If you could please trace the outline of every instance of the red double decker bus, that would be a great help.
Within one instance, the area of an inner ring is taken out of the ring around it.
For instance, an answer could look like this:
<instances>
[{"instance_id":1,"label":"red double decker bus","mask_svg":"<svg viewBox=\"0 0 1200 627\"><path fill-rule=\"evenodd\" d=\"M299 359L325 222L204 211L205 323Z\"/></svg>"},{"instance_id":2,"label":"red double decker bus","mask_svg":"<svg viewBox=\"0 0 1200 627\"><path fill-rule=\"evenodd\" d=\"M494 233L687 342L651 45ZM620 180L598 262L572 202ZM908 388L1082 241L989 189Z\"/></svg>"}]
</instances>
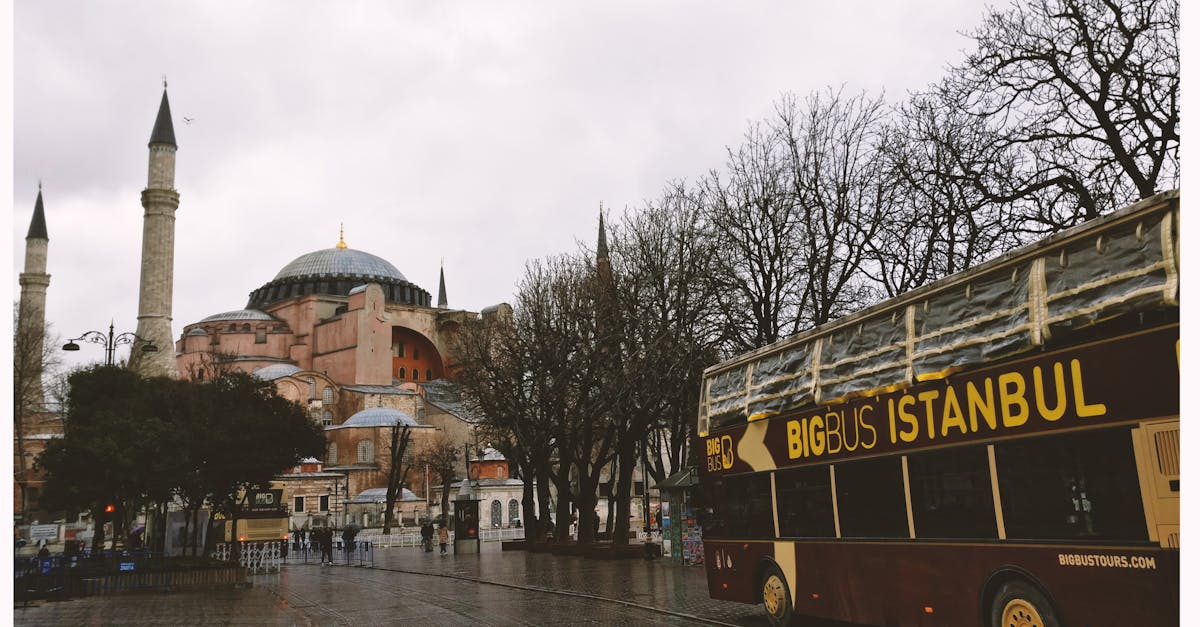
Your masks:
<instances>
[{"instance_id":1,"label":"red double decker bus","mask_svg":"<svg viewBox=\"0 0 1200 627\"><path fill-rule=\"evenodd\" d=\"M700 494L708 585L712 598L763 604L772 624L787 624L795 614L879 625L1173 625L1179 622L1179 421L1178 192L1168 192L793 338L717 365L705 371L699 422Z\"/></svg>"}]
</instances>

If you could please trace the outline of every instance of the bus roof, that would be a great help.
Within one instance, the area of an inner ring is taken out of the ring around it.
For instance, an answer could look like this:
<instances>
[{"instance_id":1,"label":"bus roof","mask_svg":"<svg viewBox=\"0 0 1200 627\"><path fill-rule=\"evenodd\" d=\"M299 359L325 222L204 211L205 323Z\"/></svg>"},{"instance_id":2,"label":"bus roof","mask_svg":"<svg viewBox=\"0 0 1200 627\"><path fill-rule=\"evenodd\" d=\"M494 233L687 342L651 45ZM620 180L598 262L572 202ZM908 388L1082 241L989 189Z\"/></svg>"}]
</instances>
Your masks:
<instances>
[{"instance_id":1,"label":"bus roof","mask_svg":"<svg viewBox=\"0 0 1200 627\"><path fill-rule=\"evenodd\" d=\"M1171 189L1110 214L1053 235L973 267L810 330L705 369L697 433L703 437L712 428L753 421L795 409L891 391L1035 350L1052 340L1057 343L1097 323L1133 314L1178 308L1179 191Z\"/></svg>"}]
</instances>

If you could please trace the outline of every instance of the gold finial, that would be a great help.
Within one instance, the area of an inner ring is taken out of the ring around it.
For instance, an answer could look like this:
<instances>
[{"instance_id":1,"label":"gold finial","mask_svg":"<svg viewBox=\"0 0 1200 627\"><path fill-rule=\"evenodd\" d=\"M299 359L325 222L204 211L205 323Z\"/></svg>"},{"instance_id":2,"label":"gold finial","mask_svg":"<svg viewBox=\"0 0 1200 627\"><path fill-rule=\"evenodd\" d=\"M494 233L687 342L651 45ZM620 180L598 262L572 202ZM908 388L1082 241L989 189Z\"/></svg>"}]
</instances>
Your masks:
<instances>
[{"instance_id":1,"label":"gold finial","mask_svg":"<svg viewBox=\"0 0 1200 627\"><path fill-rule=\"evenodd\" d=\"M344 223L339 223L339 241L336 246L336 248L341 249L345 249L348 247L344 241Z\"/></svg>"}]
</instances>

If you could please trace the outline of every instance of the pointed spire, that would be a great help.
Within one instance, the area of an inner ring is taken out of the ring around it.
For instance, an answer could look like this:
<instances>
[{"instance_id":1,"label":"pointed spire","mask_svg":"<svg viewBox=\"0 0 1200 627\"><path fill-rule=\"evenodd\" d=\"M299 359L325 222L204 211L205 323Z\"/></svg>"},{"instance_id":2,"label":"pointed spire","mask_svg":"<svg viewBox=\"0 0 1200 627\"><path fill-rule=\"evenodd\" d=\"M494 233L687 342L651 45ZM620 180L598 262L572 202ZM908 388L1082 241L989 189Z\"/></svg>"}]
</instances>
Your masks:
<instances>
[{"instance_id":1,"label":"pointed spire","mask_svg":"<svg viewBox=\"0 0 1200 627\"><path fill-rule=\"evenodd\" d=\"M439 274L439 287L437 308L447 308L448 304L445 285L444 274L444 260L443 258Z\"/></svg>"},{"instance_id":2,"label":"pointed spire","mask_svg":"<svg viewBox=\"0 0 1200 627\"><path fill-rule=\"evenodd\" d=\"M48 235L44 212L41 183L39 180L38 193L33 214L26 239L42 239L49 240Z\"/></svg>"},{"instance_id":3,"label":"pointed spire","mask_svg":"<svg viewBox=\"0 0 1200 627\"><path fill-rule=\"evenodd\" d=\"M344 241L344 223L339 223L339 240L336 246L337 249L344 249L349 248Z\"/></svg>"},{"instance_id":4,"label":"pointed spire","mask_svg":"<svg viewBox=\"0 0 1200 627\"><path fill-rule=\"evenodd\" d=\"M603 206L601 202L600 206L599 231L597 245L597 257L608 257L608 249L604 221Z\"/></svg>"},{"instance_id":5,"label":"pointed spire","mask_svg":"<svg viewBox=\"0 0 1200 627\"><path fill-rule=\"evenodd\" d=\"M166 82L164 77L164 90L158 113L149 143L152 144L165 144L173 147L177 147L174 133L166 87Z\"/></svg>"}]
</instances>

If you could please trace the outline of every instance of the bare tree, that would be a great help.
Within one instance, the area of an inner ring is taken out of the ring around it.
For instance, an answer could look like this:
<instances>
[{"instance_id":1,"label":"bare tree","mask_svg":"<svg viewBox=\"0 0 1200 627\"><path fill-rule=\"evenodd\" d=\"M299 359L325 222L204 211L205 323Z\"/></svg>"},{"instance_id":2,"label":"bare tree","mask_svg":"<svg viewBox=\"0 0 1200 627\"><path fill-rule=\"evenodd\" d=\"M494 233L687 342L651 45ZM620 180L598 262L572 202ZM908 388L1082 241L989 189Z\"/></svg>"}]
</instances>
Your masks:
<instances>
[{"instance_id":1,"label":"bare tree","mask_svg":"<svg viewBox=\"0 0 1200 627\"><path fill-rule=\"evenodd\" d=\"M405 480L411 470L412 462L405 463L407 451L411 436L410 427L397 421L390 429L389 458L387 485L385 497L385 506L383 532L385 535L390 534L392 525L394 521L394 507L398 495L402 497Z\"/></svg>"},{"instance_id":2,"label":"bare tree","mask_svg":"<svg viewBox=\"0 0 1200 627\"><path fill-rule=\"evenodd\" d=\"M427 468L441 483L441 502L442 522L446 524L449 511L449 489L456 476L460 452L457 444L453 442L445 432L440 432L427 443L425 447L416 457L416 463Z\"/></svg>"},{"instance_id":3,"label":"bare tree","mask_svg":"<svg viewBox=\"0 0 1200 627\"><path fill-rule=\"evenodd\" d=\"M1179 100L1178 3L1174 0L1035 0L992 11L973 35L978 47L931 94L937 95L945 108L971 111L994 137L991 160L965 166L990 201L1004 203L1021 200L1030 231L1046 233L1062 229L1178 184Z\"/></svg>"},{"instance_id":4,"label":"bare tree","mask_svg":"<svg viewBox=\"0 0 1200 627\"><path fill-rule=\"evenodd\" d=\"M870 303L876 298L864 280L862 269L864 256L868 246L884 227L885 208L890 204L889 189L883 182L881 165L876 156L876 147L885 114L883 98L870 98L864 93L850 96L831 90L825 94L813 93L801 104L794 96L785 96L776 107L776 128L787 169L788 198L803 229L797 243L802 247L804 284L800 311L796 323L804 327L817 326Z\"/></svg>"},{"instance_id":5,"label":"bare tree","mask_svg":"<svg viewBox=\"0 0 1200 627\"><path fill-rule=\"evenodd\" d=\"M32 453L26 449L26 442L29 431L40 419L57 420L57 416L46 408L47 381L51 382L50 389L62 384L53 382L58 379L58 368L62 364L58 351L58 337L50 334L48 330L23 323L19 303L14 303L13 314L14 323L13 368L13 420L17 462L15 481L20 491L21 513L27 512L29 507L29 483L31 479Z\"/></svg>"},{"instance_id":6,"label":"bare tree","mask_svg":"<svg viewBox=\"0 0 1200 627\"><path fill-rule=\"evenodd\" d=\"M660 480L690 463L689 445L694 429L702 368L716 360L714 346L719 337L714 282L708 280L715 272L716 257L711 238L702 237L700 208L682 183L671 183L658 200L629 216L612 230L614 269L621 287L613 294L620 319L619 357L611 362L617 371L605 381L613 405L611 420L616 434L616 465L609 485L613 544L626 544L628 537L633 471L639 463L646 470L643 479L647 486L651 477ZM670 453L664 462L663 449Z\"/></svg>"},{"instance_id":7,"label":"bare tree","mask_svg":"<svg viewBox=\"0 0 1200 627\"><path fill-rule=\"evenodd\" d=\"M515 317L498 316L466 322L457 336L454 351L460 362L455 379L464 389L464 398L482 419L477 429L514 465L514 476L523 482L522 510L524 519L532 531L527 533L527 541L539 542L551 525L549 481L553 466L554 424L546 412L538 377L532 376L530 346L519 334ZM524 317L527 312L523 309L516 317Z\"/></svg>"},{"instance_id":8,"label":"bare tree","mask_svg":"<svg viewBox=\"0 0 1200 627\"><path fill-rule=\"evenodd\" d=\"M777 133L757 122L747 131L743 146L728 150L727 175L714 170L701 180L699 188L707 234L713 238L712 248L716 251L717 270L712 279L726 325L724 336L731 352L741 352L769 344L798 331L807 281L803 242L804 226L789 198L787 168Z\"/></svg>"},{"instance_id":9,"label":"bare tree","mask_svg":"<svg viewBox=\"0 0 1200 627\"><path fill-rule=\"evenodd\" d=\"M987 146L991 140L968 112L943 107L937 99L919 93L898 108L891 124L886 125L877 149L883 168L882 183L889 191L881 215L885 227L866 243L865 271L886 297L892 297L968 267L1022 244L1023 238L1015 228L1019 221L1012 218L1012 204L990 202L979 192L970 170L988 158ZM965 169L960 164L972 164Z\"/></svg>"}]
</instances>

